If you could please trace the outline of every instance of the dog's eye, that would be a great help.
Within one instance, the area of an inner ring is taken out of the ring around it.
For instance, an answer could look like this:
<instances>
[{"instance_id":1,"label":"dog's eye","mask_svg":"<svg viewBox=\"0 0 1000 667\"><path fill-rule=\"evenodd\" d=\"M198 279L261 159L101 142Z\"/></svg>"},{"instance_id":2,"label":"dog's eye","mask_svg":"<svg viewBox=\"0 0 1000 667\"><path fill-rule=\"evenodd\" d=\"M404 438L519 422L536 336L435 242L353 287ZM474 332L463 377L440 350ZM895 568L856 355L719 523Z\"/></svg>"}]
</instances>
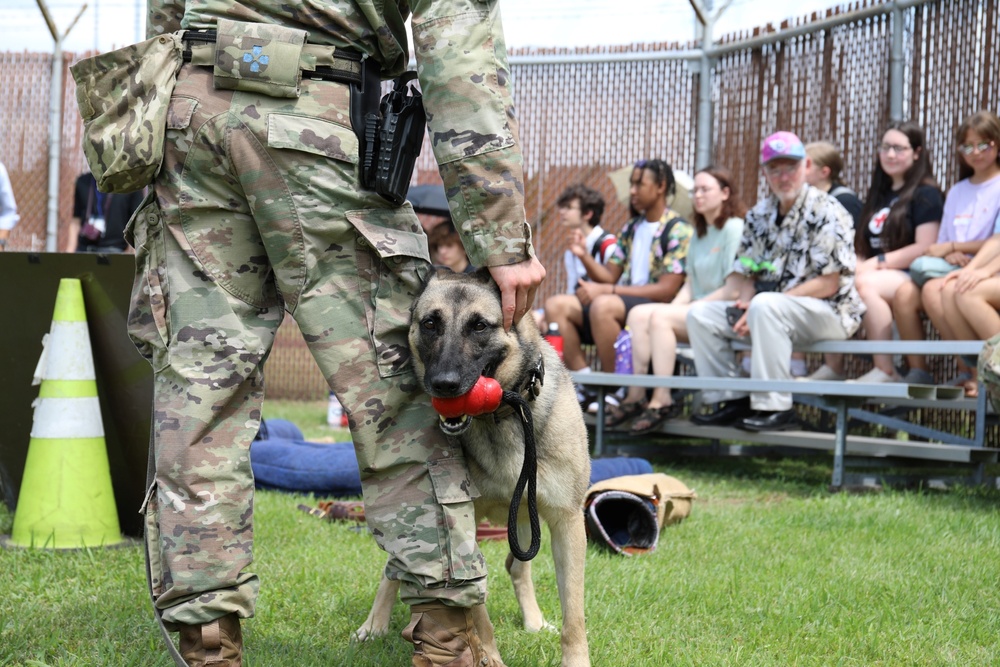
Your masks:
<instances>
[{"instance_id":1,"label":"dog's eye","mask_svg":"<svg viewBox=\"0 0 1000 667\"><path fill-rule=\"evenodd\" d=\"M473 324L472 329L476 332L482 332L487 330L488 326L486 322L480 320Z\"/></svg>"},{"instance_id":2,"label":"dog's eye","mask_svg":"<svg viewBox=\"0 0 1000 667\"><path fill-rule=\"evenodd\" d=\"M437 324L435 319L431 317L427 317L422 320L420 324L423 329L430 331L435 331Z\"/></svg>"}]
</instances>

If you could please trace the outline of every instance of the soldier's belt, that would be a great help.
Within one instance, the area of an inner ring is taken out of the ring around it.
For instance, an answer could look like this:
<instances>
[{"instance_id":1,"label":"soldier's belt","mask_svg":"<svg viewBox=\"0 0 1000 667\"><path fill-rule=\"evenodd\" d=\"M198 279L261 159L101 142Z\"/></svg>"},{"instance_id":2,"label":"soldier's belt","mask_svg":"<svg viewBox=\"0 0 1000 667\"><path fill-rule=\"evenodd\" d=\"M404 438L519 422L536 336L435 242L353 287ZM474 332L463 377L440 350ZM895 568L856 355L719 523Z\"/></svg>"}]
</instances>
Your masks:
<instances>
[{"instance_id":1,"label":"soldier's belt","mask_svg":"<svg viewBox=\"0 0 1000 667\"><path fill-rule=\"evenodd\" d=\"M367 70L376 63L367 61L359 52L323 44L306 44L306 32L269 24L237 22L220 19L219 30L184 31L184 61L199 66L214 67L215 88L254 91L277 97L298 97L301 77L358 85L363 82Z\"/></svg>"}]
</instances>

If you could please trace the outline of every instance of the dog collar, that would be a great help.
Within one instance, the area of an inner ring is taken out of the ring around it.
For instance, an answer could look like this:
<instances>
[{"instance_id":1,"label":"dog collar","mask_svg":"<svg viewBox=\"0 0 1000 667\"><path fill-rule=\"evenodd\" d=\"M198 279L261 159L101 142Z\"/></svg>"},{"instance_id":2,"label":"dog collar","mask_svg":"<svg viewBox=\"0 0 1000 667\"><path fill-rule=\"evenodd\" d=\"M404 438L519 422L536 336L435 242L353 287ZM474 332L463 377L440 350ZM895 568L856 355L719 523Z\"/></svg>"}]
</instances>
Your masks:
<instances>
[{"instance_id":1,"label":"dog collar","mask_svg":"<svg viewBox=\"0 0 1000 667\"><path fill-rule=\"evenodd\" d=\"M527 401L534 401L539 394L544 381L545 370L543 356L539 354L537 361L523 382L511 390L520 393L523 398ZM514 413L514 406L503 402L496 411L475 417L476 418L487 418L491 417L498 421L507 417Z\"/></svg>"}]
</instances>

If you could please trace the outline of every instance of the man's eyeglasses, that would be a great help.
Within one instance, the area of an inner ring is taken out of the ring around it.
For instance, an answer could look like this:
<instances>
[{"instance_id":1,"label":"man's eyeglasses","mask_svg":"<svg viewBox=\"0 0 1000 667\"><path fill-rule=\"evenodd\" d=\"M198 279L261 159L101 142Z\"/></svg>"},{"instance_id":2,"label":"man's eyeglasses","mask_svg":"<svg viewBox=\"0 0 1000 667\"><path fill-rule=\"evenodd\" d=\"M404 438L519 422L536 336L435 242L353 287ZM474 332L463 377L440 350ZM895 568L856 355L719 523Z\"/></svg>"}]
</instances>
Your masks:
<instances>
[{"instance_id":1,"label":"man's eyeglasses","mask_svg":"<svg viewBox=\"0 0 1000 667\"><path fill-rule=\"evenodd\" d=\"M912 150L912 147L892 144L883 143L878 146L878 153L885 154L893 153L897 155L901 155Z\"/></svg>"},{"instance_id":2,"label":"man's eyeglasses","mask_svg":"<svg viewBox=\"0 0 1000 667\"><path fill-rule=\"evenodd\" d=\"M958 151L962 154L967 156L976 153L982 153L987 151L995 144L992 142L981 142L975 145L971 144L962 144L958 146Z\"/></svg>"},{"instance_id":3,"label":"man's eyeglasses","mask_svg":"<svg viewBox=\"0 0 1000 667\"><path fill-rule=\"evenodd\" d=\"M786 176L795 172L800 167L800 162L796 162L792 163L787 163L779 164L771 163L764 165L764 170L767 175L772 176Z\"/></svg>"}]
</instances>

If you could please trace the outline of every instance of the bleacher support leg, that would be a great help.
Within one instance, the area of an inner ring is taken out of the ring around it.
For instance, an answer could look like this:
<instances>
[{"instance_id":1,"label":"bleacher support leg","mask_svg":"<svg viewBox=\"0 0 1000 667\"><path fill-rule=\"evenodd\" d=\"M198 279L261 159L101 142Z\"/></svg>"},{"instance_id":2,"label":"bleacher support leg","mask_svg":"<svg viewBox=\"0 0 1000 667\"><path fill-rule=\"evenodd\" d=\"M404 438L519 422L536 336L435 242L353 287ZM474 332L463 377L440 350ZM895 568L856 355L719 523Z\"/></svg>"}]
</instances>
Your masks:
<instances>
[{"instance_id":1,"label":"bleacher support leg","mask_svg":"<svg viewBox=\"0 0 1000 667\"><path fill-rule=\"evenodd\" d=\"M838 402L836 409L836 422L834 456L834 463L831 488L837 489L841 488L843 484L844 470L844 462L846 450L848 407L847 402L842 400Z\"/></svg>"},{"instance_id":2,"label":"bleacher support leg","mask_svg":"<svg viewBox=\"0 0 1000 667\"><path fill-rule=\"evenodd\" d=\"M595 436L594 457L598 458L602 455L605 419L604 415L605 411L605 388L599 385L597 395L597 408L595 430Z\"/></svg>"}]
</instances>

